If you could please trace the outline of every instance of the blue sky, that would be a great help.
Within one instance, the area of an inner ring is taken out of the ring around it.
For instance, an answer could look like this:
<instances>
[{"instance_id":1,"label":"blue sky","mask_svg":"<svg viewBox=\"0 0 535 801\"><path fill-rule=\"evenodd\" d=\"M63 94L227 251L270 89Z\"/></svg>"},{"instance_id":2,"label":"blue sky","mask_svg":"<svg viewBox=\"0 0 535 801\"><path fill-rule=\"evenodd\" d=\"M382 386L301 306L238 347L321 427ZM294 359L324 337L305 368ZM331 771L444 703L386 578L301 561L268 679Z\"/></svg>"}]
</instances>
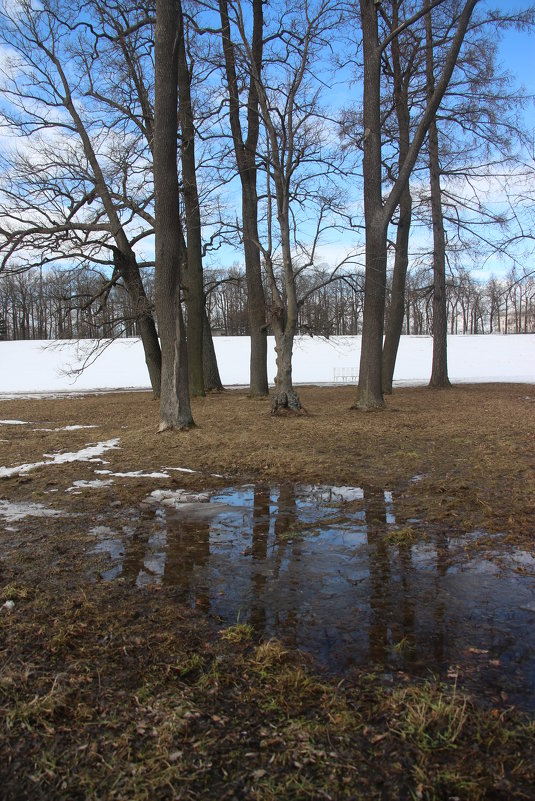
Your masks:
<instances>
[{"instance_id":1,"label":"blue sky","mask_svg":"<svg viewBox=\"0 0 535 801\"><path fill-rule=\"evenodd\" d=\"M501 62L517 79L519 84L523 86L530 93L535 95L535 31L530 32L510 30L505 33L500 44L500 54ZM498 3L500 9L527 10L531 4L525 1L513 2L505 2ZM535 127L535 107L533 103L526 108L526 117L530 122L532 127Z\"/></svg>"},{"instance_id":2,"label":"blue sky","mask_svg":"<svg viewBox=\"0 0 535 801\"><path fill-rule=\"evenodd\" d=\"M535 31L528 32L511 29L503 33L499 46L499 62L513 77L513 84L524 88L526 92L535 95ZM326 239L324 247L320 248L320 255L333 267L338 259L354 246L356 250L362 252L363 236L362 232L353 236L348 234L332 233ZM474 255L467 256L466 265L469 269L476 268L477 278L484 279L492 273L502 275L511 269L512 263L507 259L487 255L477 266L473 261ZM361 93L356 85L349 90L344 81L341 86L330 91L331 102L334 94L339 105L348 105L351 95L353 100ZM502 11L522 11L530 8L530 3L523 0L516 2L498 2L498 0L485 0L484 4L490 8L498 8ZM230 248L224 248L216 254L215 263L224 263L228 265L235 261L242 263L243 259L241 251ZM429 232L421 230L415 225L413 232L413 247L416 252L421 247L427 249L429 241ZM535 131L535 103L526 103L524 111L527 132L533 135ZM498 194L495 200L489 199L491 207L497 211L502 207ZM359 198L355 197L354 201L358 206Z\"/></svg>"}]
</instances>

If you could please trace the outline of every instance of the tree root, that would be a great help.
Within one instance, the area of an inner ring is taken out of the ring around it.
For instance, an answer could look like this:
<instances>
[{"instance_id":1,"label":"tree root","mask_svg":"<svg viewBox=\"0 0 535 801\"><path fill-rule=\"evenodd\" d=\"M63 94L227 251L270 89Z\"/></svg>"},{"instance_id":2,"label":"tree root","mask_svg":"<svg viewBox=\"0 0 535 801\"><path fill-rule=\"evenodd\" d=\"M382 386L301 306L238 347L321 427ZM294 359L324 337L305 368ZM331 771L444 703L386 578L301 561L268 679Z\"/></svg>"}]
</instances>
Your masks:
<instances>
[{"instance_id":1,"label":"tree root","mask_svg":"<svg viewBox=\"0 0 535 801\"><path fill-rule=\"evenodd\" d=\"M271 414L279 416L299 416L309 414L302 406L298 396L293 390L287 392L279 391L275 392L271 399Z\"/></svg>"}]
</instances>

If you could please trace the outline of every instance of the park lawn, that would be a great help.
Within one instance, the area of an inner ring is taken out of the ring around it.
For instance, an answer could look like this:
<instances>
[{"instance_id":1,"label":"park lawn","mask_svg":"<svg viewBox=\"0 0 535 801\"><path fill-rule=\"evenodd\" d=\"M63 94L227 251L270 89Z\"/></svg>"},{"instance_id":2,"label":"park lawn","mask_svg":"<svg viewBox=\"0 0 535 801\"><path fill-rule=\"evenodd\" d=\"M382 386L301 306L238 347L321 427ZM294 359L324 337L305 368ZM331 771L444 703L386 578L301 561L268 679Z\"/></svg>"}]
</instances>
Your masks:
<instances>
[{"instance_id":1,"label":"park lawn","mask_svg":"<svg viewBox=\"0 0 535 801\"><path fill-rule=\"evenodd\" d=\"M131 587L120 581L96 581L87 547L89 521L109 508L115 516L141 502L154 487L204 489L258 481L369 487L394 492L399 526L416 517L448 529L504 534L504 544L534 552L535 388L531 385L471 385L436 392L424 388L396 390L382 412L363 413L351 409L356 389L303 387L299 393L308 413L301 416L271 417L267 400L250 400L244 391L228 391L192 401L197 428L187 432L157 434L158 407L147 392L1 401L0 418L24 423L0 426L0 465L7 467L46 461L51 454L76 452L90 443L120 441L101 456L108 462L75 461L43 465L1 478L0 499L10 504L42 504L65 515L4 523L1 535L0 614L0 754L0 778L5 799L391 799L531 799L535 782L535 731L532 717L504 704L484 704L458 687L456 680L420 679L403 674L387 678L371 669L353 670L350 677L327 676L304 655L275 640L262 642L245 623L219 628L198 609L186 608L172 586ZM74 493L74 481L94 481L98 468L118 473L144 473ZM170 471L168 479L146 477L167 468L184 468L195 472Z\"/></svg>"}]
</instances>

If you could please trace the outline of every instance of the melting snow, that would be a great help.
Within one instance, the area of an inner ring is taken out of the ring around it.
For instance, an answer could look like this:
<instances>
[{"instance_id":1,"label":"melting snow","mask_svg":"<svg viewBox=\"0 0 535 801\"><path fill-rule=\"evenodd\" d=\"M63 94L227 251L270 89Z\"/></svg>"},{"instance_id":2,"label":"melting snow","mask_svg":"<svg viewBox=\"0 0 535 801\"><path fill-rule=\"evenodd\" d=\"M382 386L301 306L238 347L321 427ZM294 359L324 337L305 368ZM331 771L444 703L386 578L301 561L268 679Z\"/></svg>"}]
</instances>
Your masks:
<instances>
[{"instance_id":1,"label":"melting snow","mask_svg":"<svg viewBox=\"0 0 535 801\"><path fill-rule=\"evenodd\" d=\"M103 525L99 525L94 527L89 530L89 534L95 536L113 536L117 534L117 532L108 526Z\"/></svg>"},{"instance_id":2,"label":"melting snow","mask_svg":"<svg viewBox=\"0 0 535 801\"><path fill-rule=\"evenodd\" d=\"M113 472L109 470L100 470L96 469L94 474L104 475L108 475L116 477L151 478L170 478L169 474L166 472L160 472L144 473L143 471L119 472Z\"/></svg>"},{"instance_id":3,"label":"melting snow","mask_svg":"<svg viewBox=\"0 0 535 801\"><path fill-rule=\"evenodd\" d=\"M14 420L0 420L0 424L3 425L26 425L30 424L26 421Z\"/></svg>"},{"instance_id":4,"label":"melting snow","mask_svg":"<svg viewBox=\"0 0 535 801\"><path fill-rule=\"evenodd\" d=\"M8 522L14 522L19 521L29 516L40 517L59 517L64 515L64 512L51 509L41 504L28 502L14 503L4 500L0 500L0 515Z\"/></svg>"},{"instance_id":5,"label":"melting snow","mask_svg":"<svg viewBox=\"0 0 535 801\"><path fill-rule=\"evenodd\" d=\"M317 497L319 493L324 501L350 502L364 499L364 493L362 489L357 487L320 485L316 486L310 486L306 485L302 488L307 492Z\"/></svg>"},{"instance_id":6,"label":"melting snow","mask_svg":"<svg viewBox=\"0 0 535 801\"><path fill-rule=\"evenodd\" d=\"M98 488L111 485L114 483L113 480L93 479L95 480L78 480L74 481L72 486L67 489L66 492L71 492L77 489L94 488Z\"/></svg>"},{"instance_id":7,"label":"melting snow","mask_svg":"<svg viewBox=\"0 0 535 801\"><path fill-rule=\"evenodd\" d=\"M87 446L79 451L53 454L43 454L46 460L38 462L24 464L12 467L0 467L0 478L25 474L38 467L56 464L61 464L79 461L103 461L99 457L108 450L118 448L120 440L118 437L112 439Z\"/></svg>"},{"instance_id":8,"label":"melting snow","mask_svg":"<svg viewBox=\"0 0 535 801\"><path fill-rule=\"evenodd\" d=\"M99 427L95 425L69 425L64 427L50 428L37 428L33 429L34 431L43 432L73 431L84 429L91 429Z\"/></svg>"},{"instance_id":9,"label":"melting snow","mask_svg":"<svg viewBox=\"0 0 535 801\"><path fill-rule=\"evenodd\" d=\"M167 506L178 507L183 504L190 503L205 503L209 502L211 496L211 492L192 492L182 489L176 490L154 490L147 499L147 501L161 503Z\"/></svg>"}]
</instances>

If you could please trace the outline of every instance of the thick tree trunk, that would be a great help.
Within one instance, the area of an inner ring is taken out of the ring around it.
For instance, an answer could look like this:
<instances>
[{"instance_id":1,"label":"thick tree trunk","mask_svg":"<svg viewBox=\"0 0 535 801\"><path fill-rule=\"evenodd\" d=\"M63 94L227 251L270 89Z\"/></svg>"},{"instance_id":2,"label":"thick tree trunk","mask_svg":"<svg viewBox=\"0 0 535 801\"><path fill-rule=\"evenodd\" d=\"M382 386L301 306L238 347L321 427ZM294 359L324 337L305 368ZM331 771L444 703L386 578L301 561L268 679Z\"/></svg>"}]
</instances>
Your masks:
<instances>
[{"instance_id":1,"label":"thick tree trunk","mask_svg":"<svg viewBox=\"0 0 535 801\"><path fill-rule=\"evenodd\" d=\"M374 226L367 226L366 239L366 269L362 337L357 408L365 410L384 407L382 390L382 364L383 330L386 283L387 249L386 234L381 223Z\"/></svg>"},{"instance_id":2,"label":"thick tree trunk","mask_svg":"<svg viewBox=\"0 0 535 801\"><path fill-rule=\"evenodd\" d=\"M204 395L203 361L203 336L204 298L200 208L196 176L195 145L195 132L191 99L191 77L187 60L183 15L180 1L178 3L178 78L181 157L184 206L186 219L187 247L187 339L190 394L198 396Z\"/></svg>"},{"instance_id":3,"label":"thick tree trunk","mask_svg":"<svg viewBox=\"0 0 535 801\"><path fill-rule=\"evenodd\" d=\"M276 344L275 348L277 369L276 384L271 400L271 413L275 414L285 411L299 412L302 407L298 396L293 387L292 376L292 360L293 344L295 333L295 326L284 325L282 321L273 323Z\"/></svg>"},{"instance_id":4,"label":"thick tree trunk","mask_svg":"<svg viewBox=\"0 0 535 801\"><path fill-rule=\"evenodd\" d=\"M155 215L155 249L156 253L155 286L156 305L162 349L162 373L159 430L189 428L193 423L190 406L186 339L180 299L180 266L182 257L179 224L179 199L176 138L177 124L177 62L176 43L178 10L176 0L156 0L155 55L154 171Z\"/></svg>"},{"instance_id":5,"label":"thick tree trunk","mask_svg":"<svg viewBox=\"0 0 535 801\"><path fill-rule=\"evenodd\" d=\"M440 164L438 130L436 118L433 118L428 131L429 165L433 237L433 350L432 369L429 387L450 387L447 364L447 308L446 285L446 248L442 209L440 178ZM426 19L426 73L428 98L432 95L434 88L434 68L432 22L432 14L430 9Z\"/></svg>"},{"instance_id":6,"label":"thick tree trunk","mask_svg":"<svg viewBox=\"0 0 535 801\"><path fill-rule=\"evenodd\" d=\"M151 314L140 316L137 321L139 333L143 348L154 400L159 400L161 391L161 351L159 339L156 330L155 322L152 313Z\"/></svg>"},{"instance_id":7,"label":"thick tree trunk","mask_svg":"<svg viewBox=\"0 0 535 801\"><path fill-rule=\"evenodd\" d=\"M273 414L283 410L301 411L301 404L299 398L293 387L292 374L293 343L297 329L298 315L298 308L294 269L292 258L289 212L289 201L288 182L284 178L279 162L275 160L277 167L275 171L275 183L277 199L277 217L281 238L284 284L284 296L277 290L272 263L269 264L268 273L276 301L272 315L272 325L276 342L277 365L276 386L272 396L271 409Z\"/></svg>"},{"instance_id":8,"label":"thick tree trunk","mask_svg":"<svg viewBox=\"0 0 535 801\"><path fill-rule=\"evenodd\" d=\"M380 94L380 75L381 51L378 40L377 6L369 0L360 0L364 54L364 91L363 114L364 133L363 144L364 205L366 233L365 260L365 293L357 407L361 409L379 408L384 406L382 390L382 354L386 285L387 245L387 222L385 225L382 196Z\"/></svg>"},{"instance_id":9,"label":"thick tree trunk","mask_svg":"<svg viewBox=\"0 0 535 801\"><path fill-rule=\"evenodd\" d=\"M248 133L244 142L240 114L240 102L233 41L232 42L227 0L219 0L222 39L229 99L229 112L234 150L242 188L242 227L248 300L248 309L251 343L250 378L250 396L264 396L268 394L267 360L267 337L266 306L262 281L258 229L258 202L256 184L256 154L259 132L258 95L252 71L249 77L249 88L247 108ZM253 31L251 47L256 73L260 75L263 53L263 19L262 0L253 0Z\"/></svg>"},{"instance_id":10,"label":"thick tree trunk","mask_svg":"<svg viewBox=\"0 0 535 801\"><path fill-rule=\"evenodd\" d=\"M203 358L204 386L206 391L222 391L224 388L220 377L210 324L205 310L204 309L203 322Z\"/></svg>"}]
</instances>

